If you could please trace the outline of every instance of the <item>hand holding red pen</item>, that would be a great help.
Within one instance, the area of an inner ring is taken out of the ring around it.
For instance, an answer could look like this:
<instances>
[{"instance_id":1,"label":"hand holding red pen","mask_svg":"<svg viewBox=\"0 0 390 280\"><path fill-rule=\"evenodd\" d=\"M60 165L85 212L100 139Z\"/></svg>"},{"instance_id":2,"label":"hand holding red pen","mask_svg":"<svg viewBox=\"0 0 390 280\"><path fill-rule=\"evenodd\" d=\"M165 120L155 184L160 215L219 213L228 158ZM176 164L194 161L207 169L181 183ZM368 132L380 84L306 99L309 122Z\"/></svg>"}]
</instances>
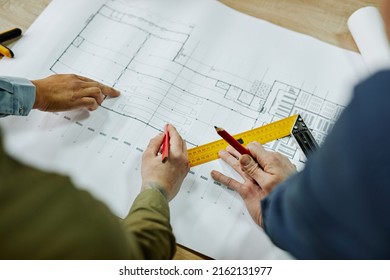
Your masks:
<instances>
[{"instance_id":1,"label":"hand holding red pen","mask_svg":"<svg viewBox=\"0 0 390 280\"><path fill-rule=\"evenodd\" d=\"M189 170L189 164L186 144L173 125L166 125L166 130L169 135L169 156L163 164L162 160L161 147L164 141L165 133L161 133L155 137L151 139L143 155L142 160L141 174L142 178L142 190L153 188L156 188L165 193L168 200L171 200L178 192L183 181Z\"/></svg>"}]
</instances>

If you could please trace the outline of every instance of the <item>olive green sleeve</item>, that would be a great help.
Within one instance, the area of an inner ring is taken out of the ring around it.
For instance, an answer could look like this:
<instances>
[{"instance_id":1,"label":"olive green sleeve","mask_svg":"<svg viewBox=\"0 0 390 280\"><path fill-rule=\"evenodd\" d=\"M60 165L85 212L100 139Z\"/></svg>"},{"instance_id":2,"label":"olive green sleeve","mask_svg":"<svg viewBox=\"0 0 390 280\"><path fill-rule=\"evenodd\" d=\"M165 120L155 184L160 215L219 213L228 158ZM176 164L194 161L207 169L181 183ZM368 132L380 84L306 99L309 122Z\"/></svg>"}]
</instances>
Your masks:
<instances>
[{"instance_id":1,"label":"olive green sleeve","mask_svg":"<svg viewBox=\"0 0 390 280\"><path fill-rule=\"evenodd\" d=\"M146 259L150 258L159 259L172 258L175 248L175 241L169 221L169 211L167 199L157 190L150 190L143 192L136 198L128 216L122 221L113 215L111 211L102 203L91 196L88 192L75 188L67 177L52 173L43 172L14 160L5 154L0 139L0 259Z\"/></svg>"},{"instance_id":2,"label":"olive green sleeve","mask_svg":"<svg viewBox=\"0 0 390 280\"><path fill-rule=\"evenodd\" d=\"M128 235L130 244L137 240L137 246L140 250L139 254L143 255L145 259L171 259L175 253L176 245L169 218L169 208L167 200L163 194L157 189L149 189L140 193L134 202L127 217L123 221L123 226L126 232L132 233ZM131 246L135 247L136 245Z\"/></svg>"}]
</instances>

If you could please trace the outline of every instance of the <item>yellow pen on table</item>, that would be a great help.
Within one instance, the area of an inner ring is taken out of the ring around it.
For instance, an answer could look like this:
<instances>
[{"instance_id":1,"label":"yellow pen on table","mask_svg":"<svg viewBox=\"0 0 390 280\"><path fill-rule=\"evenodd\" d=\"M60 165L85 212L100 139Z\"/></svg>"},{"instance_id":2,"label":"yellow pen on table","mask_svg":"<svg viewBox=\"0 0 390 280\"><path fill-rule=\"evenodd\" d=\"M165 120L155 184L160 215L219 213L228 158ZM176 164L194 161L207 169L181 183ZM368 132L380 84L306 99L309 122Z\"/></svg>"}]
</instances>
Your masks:
<instances>
[{"instance_id":1,"label":"yellow pen on table","mask_svg":"<svg viewBox=\"0 0 390 280\"><path fill-rule=\"evenodd\" d=\"M8 48L1 44L0 45L0 56L6 56L10 58L13 58L14 57L14 53Z\"/></svg>"}]
</instances>

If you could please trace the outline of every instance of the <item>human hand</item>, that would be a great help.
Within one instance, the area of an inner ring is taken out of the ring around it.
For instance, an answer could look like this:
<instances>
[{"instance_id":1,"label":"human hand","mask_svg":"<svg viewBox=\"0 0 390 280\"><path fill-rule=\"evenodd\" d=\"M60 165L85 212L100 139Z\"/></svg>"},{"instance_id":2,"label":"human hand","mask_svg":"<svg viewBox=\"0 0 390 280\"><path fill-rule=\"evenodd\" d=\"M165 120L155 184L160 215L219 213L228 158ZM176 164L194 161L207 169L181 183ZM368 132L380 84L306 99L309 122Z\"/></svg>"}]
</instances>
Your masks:
<instances>
[{"instance_id":1,"label":"human hand","mask_svg":"<svg viewBox=\"0 0 390 280\"><path fill-rule=\"evenodd\" d=\"M120 95L119 91L88 78L72 74L56 74L43 79L30 81L36 86L36 98L33 108L43 111L54 112L71 110L74 109L85 108L91 111L95 110L104 100L105 96L116 97Z\"/></svg>"},{"instance_id":2,"label":"human hand","mask_svg":"<svg viewBox=\"0 0 390 280\"><path fill-rule=\"evenodd\" d=\"M189 170L189 164L186 144L173 125L168 125L168 132L170 137L169 144L169 155L167 160L163 164L161 154L159 153L164 137L164 132L151 139L148 146L143 154L141 171L142 181L142 186L141 190L144 190L152 188L157 188L163 191L166 195L168 200L174 199L179 190L181 185Z\"/></svg>"},{"instance_id":3,"label":"human hand","mask_svg":"<svg viewBox=\"0 0 390 280\"><path fill-rule=\"evenodd\" d=\"M226 150L219 151L219 156L244 178L244 183L240 183L234 179L214 170L211 173L212 178L217 181L238 192L244 201L249 213L253 219L258 225L262 226L262 221L260 201L272 191L275 186L297 171L295 167L288 158L279 153L266 151L260 143L253 142L246 145L252 156L248 155L241 155L229 145Z\"/></svg>"}]
</instances>

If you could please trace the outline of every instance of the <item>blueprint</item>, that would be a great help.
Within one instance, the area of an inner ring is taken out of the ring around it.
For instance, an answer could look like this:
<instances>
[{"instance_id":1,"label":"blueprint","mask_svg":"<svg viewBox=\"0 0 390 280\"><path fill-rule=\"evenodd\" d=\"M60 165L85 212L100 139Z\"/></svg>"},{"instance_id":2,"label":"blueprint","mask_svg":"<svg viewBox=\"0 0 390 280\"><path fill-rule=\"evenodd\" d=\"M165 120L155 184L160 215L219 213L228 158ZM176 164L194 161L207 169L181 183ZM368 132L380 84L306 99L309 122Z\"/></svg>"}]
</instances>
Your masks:
<instances>
[{"instance_id":1,"label":"blueprint","mask_svg":"<svg viewBox=\"0 0 390 280\"><path fill-rule=\"evenodd\" d=\"M337 48L314 39L239 13L213 0L142 0L76 1L54 0L14 48L17 58L0 60L0 74L20 76L36 79L55 73L75 73L100 81L121 91L120 98L107 98L95 112L81 110L61 113L31 112L27 118L9 117L1 121L6 139L6 148L13 155L28 164L70 176L77 187L88 190L119 216L124 218L140 189L140 166L142 154L149 140L161 131L167 122L175 126L186 141L189 148L219 139L213 126L220 126L234 134L298 113L302 115L320 146L350 99L353 86L362 74L363 62L359 54ZM217 160L191 169L177 197L170 202L172 224L178 243L216 259L288 259L290 255L273 245L265 233L252 220L238 194L213 180L209 171L216 169L232 176L239 176L221 161ZM287 137L267 144L266 148L286 154L301 170L306 159L292 138Z\"/></svg>"}]
</instances>

